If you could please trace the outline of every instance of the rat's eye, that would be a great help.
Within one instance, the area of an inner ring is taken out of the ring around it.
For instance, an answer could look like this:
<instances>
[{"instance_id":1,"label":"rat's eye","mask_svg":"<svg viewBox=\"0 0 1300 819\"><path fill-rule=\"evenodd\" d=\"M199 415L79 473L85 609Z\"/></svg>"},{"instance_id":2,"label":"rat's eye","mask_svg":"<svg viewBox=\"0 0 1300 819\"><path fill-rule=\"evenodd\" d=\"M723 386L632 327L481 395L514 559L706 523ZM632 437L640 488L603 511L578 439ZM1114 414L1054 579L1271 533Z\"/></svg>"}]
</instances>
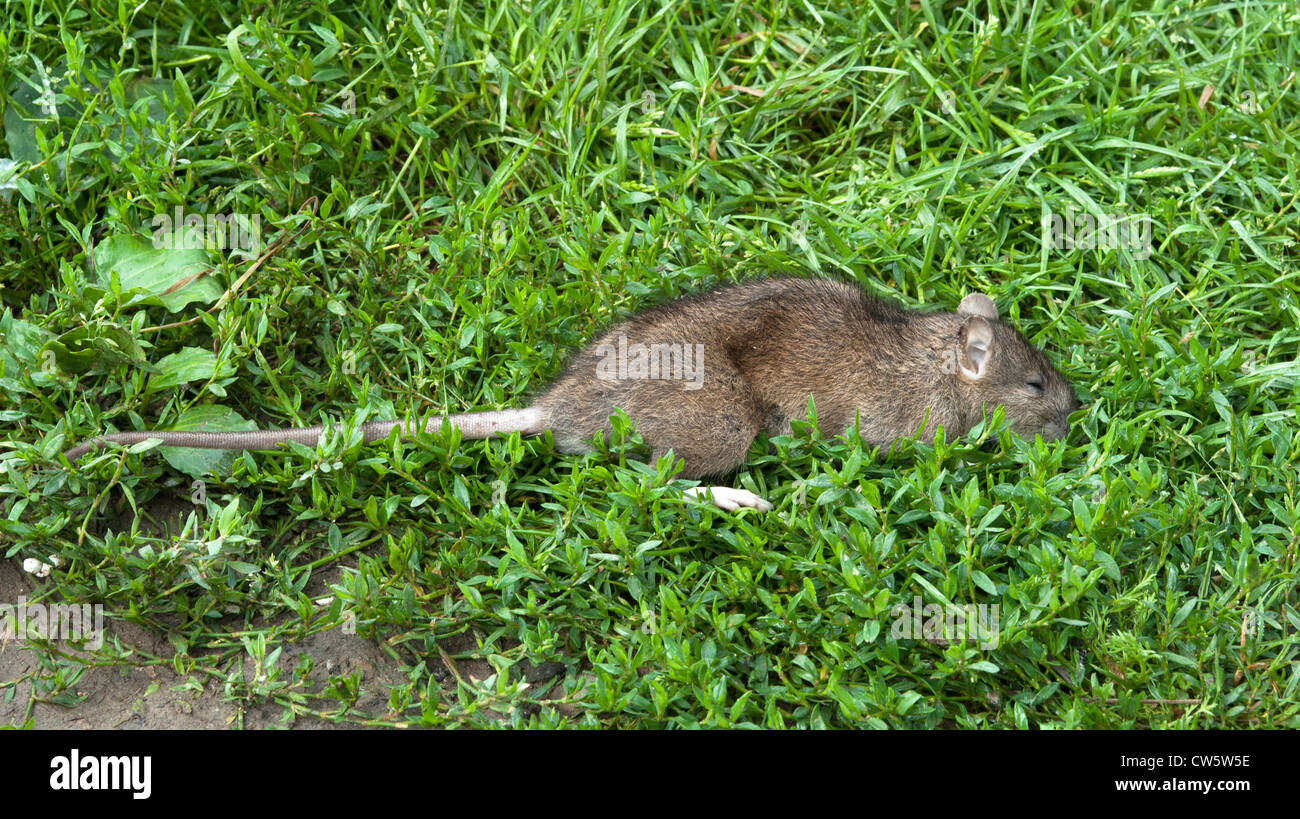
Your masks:
<instances>
[{"instance_id":1,"label":"rat's eye","mask_svg":"<svg viewBox=\"0 0 1300 819\"><path fill-rule=\"evenodd\" d=\"M1045 394L1043 383L1039 377L1035 377L1026 382L1026 386L1033 391L1036 395L1041 396Z\"/></svg>"}]
</instances>

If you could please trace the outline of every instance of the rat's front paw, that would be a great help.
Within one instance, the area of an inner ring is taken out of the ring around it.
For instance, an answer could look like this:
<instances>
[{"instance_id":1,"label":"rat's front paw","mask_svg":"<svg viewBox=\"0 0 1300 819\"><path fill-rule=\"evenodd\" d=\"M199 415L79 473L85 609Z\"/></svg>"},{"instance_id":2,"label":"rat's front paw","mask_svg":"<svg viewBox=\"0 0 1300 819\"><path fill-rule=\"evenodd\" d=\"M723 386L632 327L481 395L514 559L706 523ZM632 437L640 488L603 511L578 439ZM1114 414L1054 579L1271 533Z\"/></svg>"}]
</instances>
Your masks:
<instances>
[{"instance_id":1,"label":"rat's front paw","mask_svg":"<svg viewBox=\"0 0 1300 819\"><path fill-rule=\"evenodd\" d=\"M709 491L713 504L726 511L734 512L743 507L753 508L763 512L769 511L773 508L771 503L759 496L747 490L721 486L708 487L700 486L684 490L685 494L697 496Z\"/></svg>"}]
</instances>

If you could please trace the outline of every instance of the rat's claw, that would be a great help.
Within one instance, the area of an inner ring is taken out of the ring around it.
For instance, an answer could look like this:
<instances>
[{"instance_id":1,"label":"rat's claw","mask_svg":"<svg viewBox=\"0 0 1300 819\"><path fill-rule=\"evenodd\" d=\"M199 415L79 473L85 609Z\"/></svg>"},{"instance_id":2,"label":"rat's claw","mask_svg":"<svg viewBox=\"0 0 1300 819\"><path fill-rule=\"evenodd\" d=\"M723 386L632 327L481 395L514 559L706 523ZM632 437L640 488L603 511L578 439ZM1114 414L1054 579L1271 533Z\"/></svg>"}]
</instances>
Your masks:
<instances>
[{"instance_id":1,"label":"rat's claw","mask_svg":"<svg viewBox=\"0 0 1300 819\"><path fill-rule=\"evenodd\" d=\"M697 496L709 491L713 504L726 511L734 512L743 507L754 508L761 512L769 511L773 508L771 503L754 493L747 490L721 486L708 487L700 486L684 490L686 495Z\"/></svg>"}]
</instances>

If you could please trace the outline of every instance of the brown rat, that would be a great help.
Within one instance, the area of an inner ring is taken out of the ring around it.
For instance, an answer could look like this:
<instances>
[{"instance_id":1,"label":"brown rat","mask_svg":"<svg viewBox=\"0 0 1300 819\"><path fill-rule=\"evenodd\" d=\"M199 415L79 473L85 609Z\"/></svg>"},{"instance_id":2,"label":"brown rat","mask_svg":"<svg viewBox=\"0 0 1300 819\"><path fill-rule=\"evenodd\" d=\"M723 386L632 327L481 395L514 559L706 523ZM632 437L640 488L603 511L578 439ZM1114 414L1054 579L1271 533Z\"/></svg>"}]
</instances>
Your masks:
<instances>
[{"instance_id":1,"label":"brown rat","mask_svg":"<svg viewBox=\"0 0 1300 819\"><path fill-rule=\"evenodd\" d=\"M993 301L983 294L969 294L956 312L913 313L878 300L853 285L827 280L775 277L717 289L649 309L605 331L575 355L563 373L528 408L445 416L469 440L517 431L527 435L551 431L558 450L575 455L590 451L595 433L610 430L608 417L621 407L658 458L671 449L684 461L682 477L693 479L725 475L739 468L758 433L789 434L792 420L805 418L809 396L813 398L821 431L837 435L858 421L861 439L878 447L919 432L929 439L941 425L949 437L966 432L1001 403L1015 432L1054 441L1068 434L1068 416L1080 405L1070 385L1018 332L1000 321ZM67 451L71 461L102 441L129 444L157 438L165 445L223 449L271 449L290 440L315 445L323 427L217 433L158 431L112 433ZM747 491L713 487L713 500L721 507L771 505ZM366 442L386 438L401 421L376 421L361 425ZM426 429L440 430L443 416L429 418Z\"/></svg>"}]
</instances>

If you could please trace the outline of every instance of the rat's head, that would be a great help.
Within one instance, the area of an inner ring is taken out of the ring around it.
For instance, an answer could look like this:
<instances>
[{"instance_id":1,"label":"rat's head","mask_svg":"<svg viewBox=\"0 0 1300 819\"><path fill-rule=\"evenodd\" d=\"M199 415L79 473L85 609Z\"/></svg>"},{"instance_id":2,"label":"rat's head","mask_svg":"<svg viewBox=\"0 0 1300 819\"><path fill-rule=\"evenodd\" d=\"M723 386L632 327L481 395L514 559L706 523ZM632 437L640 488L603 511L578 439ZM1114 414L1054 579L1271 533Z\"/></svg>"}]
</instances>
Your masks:
<instances>
[{"instance_id":1,"label":"rat's head","mask_svg":"<svg viewBox=\"0 0 1300 819\"><path fill-rule=\"evenodd\" d=\"M957 310L962 322L956 343L957 378L964 386L964 392L972 402L972 414L977 418L986 405L990 412L995 405L1002 404L1013 431L1030 440L1037 433L1049 442L1065 437L1069 430L1068 416L1080 406L1071 386L1062 375L1053 368L1042 353L1030 345L1018 331L1000 322L994 302L986 294L974 293L965 297Z\"/></svg>"}]
</instances>

